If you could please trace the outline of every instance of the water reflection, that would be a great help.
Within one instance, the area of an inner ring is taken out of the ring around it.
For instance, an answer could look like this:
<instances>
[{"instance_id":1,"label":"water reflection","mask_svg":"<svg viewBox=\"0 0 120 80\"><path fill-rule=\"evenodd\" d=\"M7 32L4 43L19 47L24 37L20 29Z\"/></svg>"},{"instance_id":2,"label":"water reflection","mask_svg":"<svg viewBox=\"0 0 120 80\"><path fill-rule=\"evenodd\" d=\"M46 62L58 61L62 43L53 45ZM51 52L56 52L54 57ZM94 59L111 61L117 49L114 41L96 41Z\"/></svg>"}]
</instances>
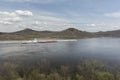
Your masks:
<instances>
[{"instance_id":1,"label":"water reflection","mask_svg":"<svg viewBox=\"0 0 120 80\"><path fill-rule=\"evenodd\" d=\"M120 60L120 52L119 54L120 48L120 38L92 38L90 39L79 39L78 41L74 42L64 42L52 43L48 43L42 44L44 43L34 44L23 44L17 43L13 44L0 42L0 58L3 59L8 59L21 60L26 59L24 60L35 59L40 59L44 58L45 59L49 59L54 61L55 60L71 62L71 61L76 62L80 59L83 58L95 58L111 60Z\"/></svg>"}]
</instances>

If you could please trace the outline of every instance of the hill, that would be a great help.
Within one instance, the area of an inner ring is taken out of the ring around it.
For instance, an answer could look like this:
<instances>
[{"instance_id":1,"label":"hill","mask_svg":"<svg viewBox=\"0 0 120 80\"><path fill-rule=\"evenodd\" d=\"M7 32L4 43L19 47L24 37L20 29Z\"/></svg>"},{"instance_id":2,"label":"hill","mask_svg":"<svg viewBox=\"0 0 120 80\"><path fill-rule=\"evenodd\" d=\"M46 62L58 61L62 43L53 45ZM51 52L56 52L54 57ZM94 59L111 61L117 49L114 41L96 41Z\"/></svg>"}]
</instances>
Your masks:
<instances>
[{"instance_id":1,"label":"hill","mask_svg":"<svg viewBox=\"0 0 120 80\"><path fill-rule=\"evenodd\" d=\"M84 38L99 37L120 37L120 30L109 31L103 32L89 33L91 32L82 31L74 28L70 28L60 31L38 31L27 28L27 29L22 30L10 33L0 33L0 40L27 40L37 38L61 38L59 39L64 38L62 39L68 38L73 39L80 38Z\"/></svg>"},{"instance_id":2,"label":"hill","mask_svg":"<svg viewBox=\"0 0 120 80\"><path fill-rule=\"evenodd\" d=\"M78 29L73 28L69 28L65 30L61 31L38 31L30 29L26 28L28 29L26 29L19 31L11 33L8 33L0 35L0 40L23 40L37 38L80 38L93 37L94 34L92 33L87 32L78 30Z\"/></svg>"},{"instance_id":3,"label":"hill","mask_svg":"<svg viewBox=\"0 0 120 80\"><path fill-rule=\"evenodd\" d=\"M101 37L120 37L120 30L114 30L112 31L100 32L94 33L98 36Z\"/></svg>"},{"instance_id":4,"label":"hill","mask_svg":"<svg viewBox=\"0 0 120 80\"><path fill-rule=\"evenodd\" d=\"M67 29L59 32L56 34L60 36L58 37L67 38L80 38L93 37L94 34L87 32L83 31L73 28L69 28Z\"/></svg>"}]
</instances>

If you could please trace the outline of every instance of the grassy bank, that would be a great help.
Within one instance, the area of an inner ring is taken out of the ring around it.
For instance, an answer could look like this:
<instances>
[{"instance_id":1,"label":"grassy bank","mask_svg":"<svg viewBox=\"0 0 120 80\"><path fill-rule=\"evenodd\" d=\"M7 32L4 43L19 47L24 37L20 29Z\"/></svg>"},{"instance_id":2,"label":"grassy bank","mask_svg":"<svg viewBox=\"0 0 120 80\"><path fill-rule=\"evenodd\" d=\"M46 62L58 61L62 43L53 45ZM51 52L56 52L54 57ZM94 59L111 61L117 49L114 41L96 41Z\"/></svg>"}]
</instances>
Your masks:
<instances>
[{"instance_id":1,"label":"grassy bank","mask_svg":"<svg viewBox=\"0 0 120 80\"><path fill-rule=\"evenodd\" d=\"M118 66L114 67L106 63L100 61L94 60L81 60L79 64L75 65L56 65L52 64L48 61L43 61L37 62L33 64L29 64L23 63L21 64L9 62L5 62L0 64L1 65L0 68L0 80L120 80L120 73L119 68Z\"/></svg>"}]
</instances>

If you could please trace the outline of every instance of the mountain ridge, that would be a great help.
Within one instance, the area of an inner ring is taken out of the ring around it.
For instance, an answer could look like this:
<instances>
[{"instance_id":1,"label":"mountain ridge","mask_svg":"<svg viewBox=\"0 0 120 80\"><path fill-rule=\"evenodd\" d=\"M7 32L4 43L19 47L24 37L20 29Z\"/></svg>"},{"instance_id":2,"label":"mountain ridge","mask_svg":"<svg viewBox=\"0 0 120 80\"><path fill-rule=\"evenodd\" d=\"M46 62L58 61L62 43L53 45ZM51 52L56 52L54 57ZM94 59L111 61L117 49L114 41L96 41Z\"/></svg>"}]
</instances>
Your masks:
<instances>
[{"instance_id":1,"label":"mountain ridge","mask_svg":"<svg viewBox=\"0 0 120 80\"><path fill-rule=\"evenodd\" d=\"M70 28L60 31L38 31L31 29L28 28L18 31L10 33L8 33L0 35L0 41L1 39L4 40L22 40L26 39L41 38L79 38L92 37L93 34L88 32L82 31L74 28Z\"/></svg>"},{"instance_id":2,"label":"mountain ridge","mask_svg":"<svg viewBox=\"0 0 120 80\"><path fill-rule=\"evenodd\" d=\"M98 32L94 33L90 32L82 31L78 29L74 28L70 28L60 31L46 31L48 30L44 31L39 31L28 28L14 32L8 33L0 33L0 40L24 40L38 38L65 38L63 39L68 38L74 39L72 38L76 39L81 38L85 38L100 37L120 37L120 30L109 31L103 32Z\"/></svg>"}]
</instances>

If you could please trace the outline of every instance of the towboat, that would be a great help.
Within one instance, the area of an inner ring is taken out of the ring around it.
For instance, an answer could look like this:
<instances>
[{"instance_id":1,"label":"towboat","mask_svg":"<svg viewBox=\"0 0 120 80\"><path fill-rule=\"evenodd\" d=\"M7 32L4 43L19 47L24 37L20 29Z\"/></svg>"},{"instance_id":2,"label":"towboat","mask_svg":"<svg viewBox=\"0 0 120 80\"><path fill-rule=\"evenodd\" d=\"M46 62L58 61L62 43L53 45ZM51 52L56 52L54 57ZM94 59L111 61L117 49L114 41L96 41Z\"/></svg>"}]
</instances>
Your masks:
<instances>
[{"instance_id":1,"label":"towboat","mask_svg":"<svg viewBox=\"0 0 120 80\"><path fill-rule=\"evenodd\" d=\"M53 39L41 40L35 39L33 40L23 41L22 44L30 44L35 43L33 44L38 43L49 43L62 42L66 42L73 41L77 41L77 39L64 39L56 40L58 39Z\"/></svg>"},{"instance_id":2,"label":"towboat","mask_svg":"<svg viewBox=\"0 0 120 80\"><path fill-rule=\"evenodd\" d=\"M39 41L39 43L54 43L58 41L53 40L48 40L46 41Z\"/></svg>"},{"instance_id":3,"label":"towboat","mask_svg":"<svg viewBox=\"0 0 120 80\"><path fill-rule=\"evenodd\" d=\"M56 40L41 40L35 39L33 40L23 41L22 44L26 44L37 43L53 43L58 41Z\"/></svg>"},{"instance_id":4,"label":"towboat","mask_svg":"<svg viewBox=\"0 0 120 80\"><path fill-rule=\"evenodd\" d=\"M38 41L39 40L35 39L34 40L22 41L22 44L26 44L33 43L38 43Z\"/></svg>"}]
</instances>

